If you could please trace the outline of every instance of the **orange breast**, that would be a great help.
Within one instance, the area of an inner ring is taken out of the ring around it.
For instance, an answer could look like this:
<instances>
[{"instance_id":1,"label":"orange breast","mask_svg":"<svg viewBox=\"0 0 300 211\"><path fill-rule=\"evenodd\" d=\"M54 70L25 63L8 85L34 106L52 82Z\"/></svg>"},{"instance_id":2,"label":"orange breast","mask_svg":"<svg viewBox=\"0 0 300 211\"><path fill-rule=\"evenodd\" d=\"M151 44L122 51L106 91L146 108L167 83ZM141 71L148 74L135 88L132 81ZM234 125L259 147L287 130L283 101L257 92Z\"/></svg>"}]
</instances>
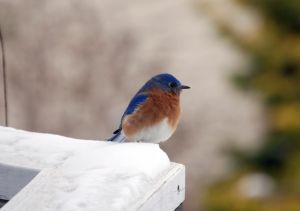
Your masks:
<instances>
[{"instance_id":1,"label":"orange breast","mask_svg":"<svg viewBox=\"0 0 300 211\"><path fill-rule=\"evenodd\" d=\"M171 127L175 129L177 126L180 114L180 107L179 96L175 94L171 93L167 93L160 90L152 90L146 102L141 106L132 114L127 116L124 120L122 124L122 128L125 134L129 138L138 132L142 129L158 123L167 117L169 123Z\"/></svg>"}]
</instances>

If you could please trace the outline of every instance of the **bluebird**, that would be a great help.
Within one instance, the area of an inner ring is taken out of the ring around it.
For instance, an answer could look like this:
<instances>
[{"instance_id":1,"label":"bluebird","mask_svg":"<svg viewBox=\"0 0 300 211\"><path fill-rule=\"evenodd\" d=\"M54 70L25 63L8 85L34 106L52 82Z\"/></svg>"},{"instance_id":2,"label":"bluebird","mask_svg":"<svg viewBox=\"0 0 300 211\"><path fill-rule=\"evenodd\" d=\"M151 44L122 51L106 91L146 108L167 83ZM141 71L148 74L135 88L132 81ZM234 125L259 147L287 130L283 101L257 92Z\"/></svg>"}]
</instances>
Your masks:
<instances>
[{"instance_id":1,"label":"bluebird","mask_svg":"<svg viewBox=\"0 0 300 211\"><path fill-rule=\"evenodd\" d=\"M145 83L141 89L134 96L127 107L121 119L121 122L119 128L113 132L113 136L108 141L120 142L129 141L139 142L158 143L165 141L171 137L175 130L176 130L180 115L180 94L183 89L188 89L191 87L183 85L171 74L164 73L155 76Z\"/></svg>"}]
</instances>

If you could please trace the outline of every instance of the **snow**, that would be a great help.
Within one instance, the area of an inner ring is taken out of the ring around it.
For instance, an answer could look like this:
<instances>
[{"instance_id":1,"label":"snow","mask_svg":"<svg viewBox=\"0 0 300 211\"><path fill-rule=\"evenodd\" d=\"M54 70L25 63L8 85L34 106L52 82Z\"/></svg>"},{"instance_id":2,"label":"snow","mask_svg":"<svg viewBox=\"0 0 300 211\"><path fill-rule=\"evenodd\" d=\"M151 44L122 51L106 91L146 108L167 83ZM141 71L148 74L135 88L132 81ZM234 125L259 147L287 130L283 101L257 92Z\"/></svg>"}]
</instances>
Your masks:
<instances>
[{"instance_id":1,"label":"snow","mask_svg":"<svg viewBox=\"0 0 300 211\"><path fill-rule=\"evenodd\" d=\"M157 144L143 143L115 143L102 141L80 140L54 135L28 132L10 128L0 127L0 163L25 167L34 168L51 172L51 177L47 177L46 183L40 191L39 198L34 204L35 210L62 210L66 211L87 210L126 210L130 207L151 188L154 183L170 166L170 162L168 156L161 150ZM45 208L45 200L51 201ZM30 187L29 184L25 189Z\"/></svg>"},{"instance_id":2,"label":"snow","mask_svg":"<svg viewBox=\"0 0 300 211\"><path fill-rule=\"evenodd\" d=\"M75 210L85 208L91 208L95 206L101 210L105 210L108 203L112 210L123 210L128 204L132 204L136 198L140 196L144 193L145 189L149 189L153 183L157 175L169 166L169 161L165 153L162 152L157 145L151 144L145 144L130 143L126 144L111 144L101 151L99 155L99 150L91 150L88 157L85 152L73 159L68 160L60 169L64 170L58 177L63 177L57 185L59 186L57 195L57 199L61 199L61 203L59 204L60 210ZM72 190L71 193L65 194L71 186ZM96 195L97 199L88 197L91 195Z\"/></svg>"}]
</instances>

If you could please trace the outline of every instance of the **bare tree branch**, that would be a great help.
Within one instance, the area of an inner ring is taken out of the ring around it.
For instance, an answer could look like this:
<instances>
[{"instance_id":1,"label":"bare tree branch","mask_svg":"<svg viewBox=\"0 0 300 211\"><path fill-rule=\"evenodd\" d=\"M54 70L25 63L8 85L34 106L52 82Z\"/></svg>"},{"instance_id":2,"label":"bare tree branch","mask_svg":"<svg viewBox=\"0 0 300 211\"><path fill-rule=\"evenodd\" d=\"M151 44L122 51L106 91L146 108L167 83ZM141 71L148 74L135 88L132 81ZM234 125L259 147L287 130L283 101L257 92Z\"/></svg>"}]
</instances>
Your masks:
<instances>
[{"instance_id":1,"label":"bare tree branch","mask_svg":"<svg viewBox=\"0 0 300 211\"><path fill-rule=\"evenodd\" d=\"M7 92L7 86L6 69L6 63L5 56L4 45L4 41L1 29L1 26L0 29L0 40L1 44L2 58L2 67L3 77L3 81L4 101L5 117L5 126L8 126L8 109Z\"/></svg>"}]
</instances>

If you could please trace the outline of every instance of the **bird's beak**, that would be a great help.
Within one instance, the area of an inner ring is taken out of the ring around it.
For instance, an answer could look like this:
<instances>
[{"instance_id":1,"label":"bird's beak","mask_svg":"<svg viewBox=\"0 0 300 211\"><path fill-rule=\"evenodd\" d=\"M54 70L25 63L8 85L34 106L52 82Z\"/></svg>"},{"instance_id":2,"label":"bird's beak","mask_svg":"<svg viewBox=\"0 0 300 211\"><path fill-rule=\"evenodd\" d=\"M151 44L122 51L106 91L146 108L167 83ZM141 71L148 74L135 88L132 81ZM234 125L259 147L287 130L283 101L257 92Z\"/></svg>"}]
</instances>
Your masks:
<instances>
[{"instance_id":1,"label":"bird's beak","mask_svg":"<svg viewBox=\"0 0 300 211\"><path fill-rule=\"evenodd\" d=\"M185 85L181 85L180 88L181 89L190 89L190 87Z\"/></svg>"}]
</instances>

